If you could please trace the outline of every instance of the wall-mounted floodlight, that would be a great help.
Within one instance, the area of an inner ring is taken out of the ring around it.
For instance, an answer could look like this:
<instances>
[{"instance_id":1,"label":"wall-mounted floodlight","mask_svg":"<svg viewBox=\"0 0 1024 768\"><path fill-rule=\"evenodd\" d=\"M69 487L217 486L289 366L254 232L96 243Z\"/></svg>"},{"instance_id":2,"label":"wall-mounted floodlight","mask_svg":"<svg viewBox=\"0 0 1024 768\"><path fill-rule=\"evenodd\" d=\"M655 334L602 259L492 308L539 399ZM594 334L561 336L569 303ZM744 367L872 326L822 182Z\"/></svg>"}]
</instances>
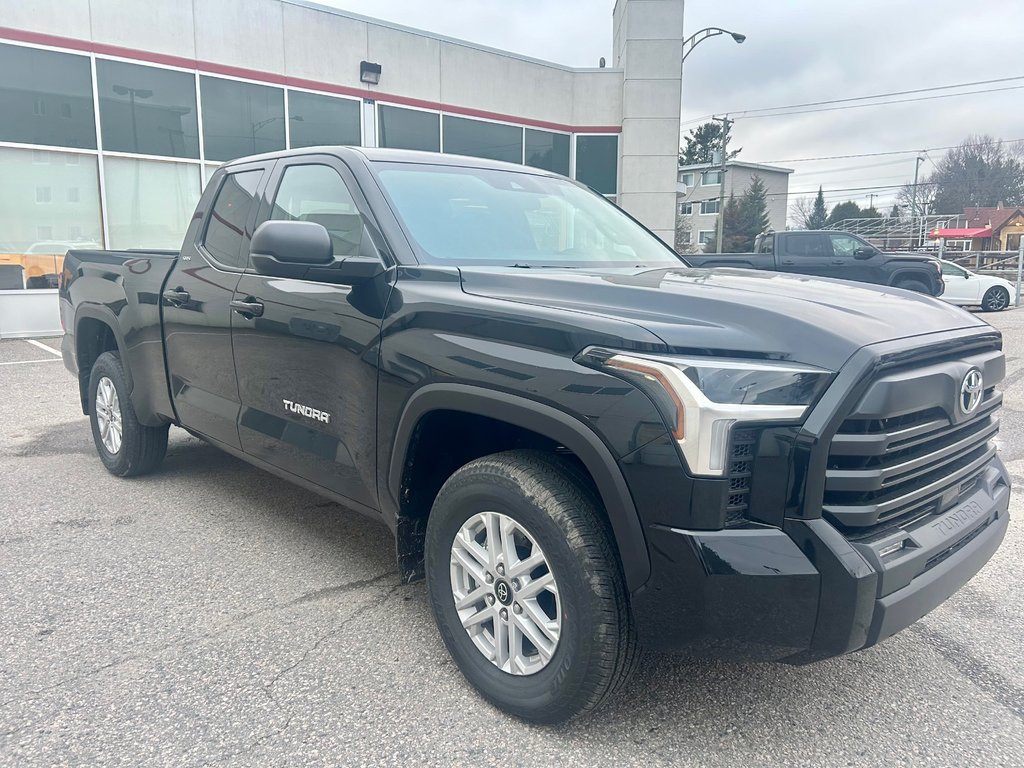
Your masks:
<instances>
[{"instance_id":1,"label":"wall-mounted floodlight","mask_svg":"<svg viewBox=\"0 0 1024 768\"><path fill-rule=\"evenodd\" d=\"M360 81L367 84L375 85L379 84L382 68L380 64L364 61L360 61Z\"/></svg>"}]
</instances>

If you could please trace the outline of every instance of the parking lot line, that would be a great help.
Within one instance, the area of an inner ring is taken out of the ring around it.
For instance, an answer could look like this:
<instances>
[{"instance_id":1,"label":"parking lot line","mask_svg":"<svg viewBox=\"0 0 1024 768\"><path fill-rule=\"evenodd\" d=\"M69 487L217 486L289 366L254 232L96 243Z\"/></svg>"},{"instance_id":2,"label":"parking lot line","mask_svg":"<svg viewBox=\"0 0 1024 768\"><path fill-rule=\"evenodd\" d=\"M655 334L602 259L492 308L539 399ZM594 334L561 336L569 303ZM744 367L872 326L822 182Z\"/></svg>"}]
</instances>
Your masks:
<instances>
[{"instance_id":1,"label":"parking lot line","mask_svg":"<svg viewBox=\"0 0 1024 768\"><path fill-rule=\"evenodd\" d=\"M42 343L34 339L23 339L28 342L28 343L57 356L58 357L62 356L61 352L48 345Z\"/></svg>"}]
</instances>

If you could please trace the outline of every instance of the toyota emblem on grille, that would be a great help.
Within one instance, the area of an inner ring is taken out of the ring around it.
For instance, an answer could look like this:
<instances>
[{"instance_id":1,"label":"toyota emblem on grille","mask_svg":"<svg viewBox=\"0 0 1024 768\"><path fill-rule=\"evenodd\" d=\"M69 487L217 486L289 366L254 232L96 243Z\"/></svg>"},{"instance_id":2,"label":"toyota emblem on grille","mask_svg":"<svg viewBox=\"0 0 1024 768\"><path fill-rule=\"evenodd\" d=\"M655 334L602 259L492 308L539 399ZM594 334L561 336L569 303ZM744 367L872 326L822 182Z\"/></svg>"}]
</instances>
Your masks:
<instances>
[{"instance_id":1,"label":"toyota emblem on grille","mask_svg":"<svg viewBox=\"0 0 1024 768\"><path fill-rule=\"evenodd\" d=\"M981 371L976 368L972 368L965 375L960 388L959 405L960 409L964 415L968 415L974 412L977 408L981 401L983 392L983 377Z\"/></svg>"}]
</instances>

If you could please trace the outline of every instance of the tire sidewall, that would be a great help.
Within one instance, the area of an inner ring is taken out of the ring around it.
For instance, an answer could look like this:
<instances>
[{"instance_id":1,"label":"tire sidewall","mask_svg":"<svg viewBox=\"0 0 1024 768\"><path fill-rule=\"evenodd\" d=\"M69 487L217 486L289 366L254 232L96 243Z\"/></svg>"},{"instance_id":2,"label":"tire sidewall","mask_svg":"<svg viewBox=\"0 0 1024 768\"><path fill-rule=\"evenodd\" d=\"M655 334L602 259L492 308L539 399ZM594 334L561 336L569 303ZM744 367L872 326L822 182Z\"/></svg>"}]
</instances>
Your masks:
<instances>
[{"instance_id":1,"label":"tire sidewall","mask_svg":"<svg viewBox=\"0 0 1024 768\"><path fill-rule=\"evenodd\" d=\"M569 716L561 712L576 709L571 698L584 686L587 669L602 641L588 626L587 617L596 616L598 598L585 576L586 563L573 553L567 542L571 533L508 478L495 473L472 473L451 478L439 494L428 523L425 551L425 567L428 590L441 635L450 653L471 684L487 699L500 708L529 719L557 721ZM542 670L530 675L512 675L499 669L479 651L463 627L455 608L450 575L450 552L456 533L468 519L483 511L499 512L510 517L527 530L544 552L558 587L562 624L559 642L550 662Z\"/></svg>"},{"instance_id":2,"label":"tire sidewall","mask_svg":"<svg viewBox=\"0 0 1024 768\"><path fill-rule=\"evenodd\" d=\"M987 290L983 297L981 306L983 311L990 312L1002 311L1009 307L1009 291L1005 288L1001 286L994 286ZM1002 294L1005 298L1003 307L997 309L988 307L987 304L989 295Z\"/></svg>"},{"instance_id":3,"label":"tire sidewall","mask_svg":"<svg viewBox=\"0 0 1024 768\"><path fill-rule=\"evenodd\" d=\"M914 280L907 280L899 283L896 287L908 291L925 295L931 295L927 285L922 282Z\"/></svg>"},{"instance_id":4,"label":"tire sidewall","mask_svg":"<svg viewBox=\"0 0 1024 768\"><path fill-rule=\"evenodd\" d=\"M89 385L89 413L92 433L97 452L102 462L109 471L117 475L124 475L130 468L130 453L135 447L132 442L137 439L133 429L134 419L130 419L126 407L129 403L129 395L120 363L117 357L111 353L103 353L96 361L91 371ZM97 415L97 388L102 377L111 380L117 394L122 426L122 442L119 451L115 454L108 451L102 442Z\"/></svg>"}]
</instances>

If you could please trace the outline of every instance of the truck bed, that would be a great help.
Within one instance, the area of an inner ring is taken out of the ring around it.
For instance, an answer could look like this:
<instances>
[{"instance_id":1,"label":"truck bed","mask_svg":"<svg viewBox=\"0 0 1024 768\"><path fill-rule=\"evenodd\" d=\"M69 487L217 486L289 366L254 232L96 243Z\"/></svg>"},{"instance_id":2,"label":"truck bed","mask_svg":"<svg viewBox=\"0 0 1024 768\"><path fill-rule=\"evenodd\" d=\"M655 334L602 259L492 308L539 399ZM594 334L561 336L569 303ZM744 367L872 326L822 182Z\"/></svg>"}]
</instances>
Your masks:
<instances>
[{"instance_id":1,"label":"truck bed","mask_svg":"<svg viewBox=\"0 0 1024 768\"><path fill-rule=\"evenodd\" d=\"M133 375L147 377L145 382L133 381L132 401L138 414L158 414L157 421L173 416L165 370L160 318L162 289L180 252L167 250L74 250L67 251L59 282L60 320L66 332L61 346L66 367L79 377L80 387L84 387L98 351L76 344L75 331L81 320L104 322L116 330L117 344Z\"/></svg>"}]
</instances>

